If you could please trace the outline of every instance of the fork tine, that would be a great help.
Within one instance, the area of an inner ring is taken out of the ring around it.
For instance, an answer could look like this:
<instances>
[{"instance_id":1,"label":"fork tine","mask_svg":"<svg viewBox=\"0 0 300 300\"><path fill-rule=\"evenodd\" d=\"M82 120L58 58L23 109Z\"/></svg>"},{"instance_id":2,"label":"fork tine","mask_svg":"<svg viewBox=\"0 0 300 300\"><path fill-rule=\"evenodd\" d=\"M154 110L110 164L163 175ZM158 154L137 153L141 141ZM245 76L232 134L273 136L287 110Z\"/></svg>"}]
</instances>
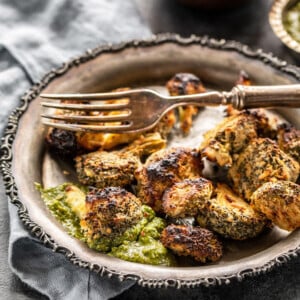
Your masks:
<instances>
[{"instance_id":1,"label":"fork tine","mask_svg":"<svg viewBox=\"0 0 300 300\"><path fill-rule=\"evenodd\" d=\"M121 125L110 126L104 125L99 125L81 124L61 123L49 122L45 120L42 120L43 124L47 126L53 127L65 130L76 131L82 131L89 132L94 131L92 132L115 133L136 131L139 131L137 130L130 130L132 123L125 124Z\"/></svg>"},{"instance_id":2,"label":"fork tine","mask_svg":"<svg viewBox=\"0 0 300 300\"><path fill-rule=\"evenodd\" d=\"M41 117L52 120L64 121L66 122L70 121L74 123L89 122L93 123L96 122L102 123L103 122L112 122L123 121L127 121L129 116L130 116L130 113L126 114L110 115L91 116L87 116L71 115L73 116L65 115L59 115L45 114L41 114Z\"/></svg>"},{"instance_id":3,"label":"fork tine","mask_svg":"<svg viewBox=\"0 0 300 300\"><path fill-rule=\"evenodd\" d=\"M121 91L117 92L99 93L79 94L41 94L40 97L43 98L51 99L70 100L104 100L119 99L125 97L130 97L133 93L142 91L138 89L135 90Z\"/></svg>"},{"instance_id":4,"label":"fork tine","mask_svg":"<svg viewBox=\"0 0 300 300\"><path fill-rule=\"evenodd\" d=\"M128 108L128 103L122 103L116 104L118 103L110 104L74 104L66 103L46 102L41 102L42 107L53 108L71 110L94 111L101 110L105 111L120 110Z\"/></svg>"}]
</instances>

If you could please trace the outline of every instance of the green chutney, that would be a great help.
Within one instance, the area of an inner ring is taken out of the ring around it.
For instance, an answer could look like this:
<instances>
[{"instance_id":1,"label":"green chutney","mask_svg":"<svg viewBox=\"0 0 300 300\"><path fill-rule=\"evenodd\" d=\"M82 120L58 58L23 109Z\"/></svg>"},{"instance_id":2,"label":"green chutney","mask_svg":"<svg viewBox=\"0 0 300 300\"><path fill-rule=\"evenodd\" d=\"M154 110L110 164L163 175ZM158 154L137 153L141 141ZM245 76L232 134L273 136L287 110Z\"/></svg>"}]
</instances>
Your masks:
<instances>
[{"instance_id":1,"label":"green chutney","mask_svg":"<svg viewBox=\"0 0 300 300\"><path fill-rule=\"evenodd\" d=\"M297 2L295 5L289 8L288 8L283 17L283 24L285 29L292 38L298 42L300 42L300 2Z\"/></svg>"},{"instance_id":2,"label":"green chutney","mask_svg":"<svg viewBox=\"0 0 300 300\"><path fill-rule=\"evenodd\" d=\"M165 220L155 216L155 212L148 206L142 205L143 218L137 224L126 230L123 234L112 239L107 236L101 236L95 239L91 240L86 237L80 223L81 220L79 208L82 208L85 200L85 195L87 191L87 187L78 186L71 183L65 183L56 187L43 189L40 184L36 184L36 188L41 194L41 196L47 207L58 221L59 221L68 233L70 235L86 243L89 247L98 251L107 253L109 255L128 261L146 264L172 266L176 265L175 257L163 246L159 239L162 231L166 226Z\"/></svg>"}]
</instances>

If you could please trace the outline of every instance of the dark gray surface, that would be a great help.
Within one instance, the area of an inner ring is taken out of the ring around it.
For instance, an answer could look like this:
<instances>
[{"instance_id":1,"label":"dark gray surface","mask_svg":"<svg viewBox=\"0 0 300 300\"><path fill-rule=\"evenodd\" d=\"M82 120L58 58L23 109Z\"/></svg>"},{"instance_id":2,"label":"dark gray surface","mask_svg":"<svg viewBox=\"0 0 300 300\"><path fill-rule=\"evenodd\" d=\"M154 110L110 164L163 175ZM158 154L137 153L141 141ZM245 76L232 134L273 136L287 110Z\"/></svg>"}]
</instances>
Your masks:
<instances>
[{"instance_id":1,"label":"dark gray surface","mask_svg":"<svg viewBox=\"0 0 300 300\"><path fill-rule=\"evenodd\" d=\"M215 13L204 12L179 5L175 0L136 0L142 15L145 17L154 33L167 32L175 32L185 36L192 34L203 35L219 38L233 39L249 45L255 48L261 48L266 52L271 52L290 63L297 63L287 50L274 35L268 23L268 13L272 0L253 0L251 4L232 11ZM248 278L241 282L234 282L228 286L192 289L193 290L154 290L135 287L121 295L116 299L215 299L241 299L250 300L254 299L291 300L300 299L300 257L292 259L289 263L275 269L268 273L252 278ZM7 203L0 203L0 300L7 300L45 299L20 282L11 272L7 263L7 250L9 230L8 221Z\"/></svg>"},{"instance_id":2,"label":"dark gray surface","mask_svg":"<svg viewBox=\"0 0 300 300\"><path fill-rule=\"evenodd\" d=\"M291 63L295 62L287 49L282 45L280 41L274 34L268 22L268 14L273 1L271 0L255 0L249 1L249 5L245 5L231 10L221 11L202 11L198 9L183 6L175 0L153 0L149 1L141 0L135 0L138 4L141 14L145 17L154 33L169 32L177 33L184 36L188 36L192 34L201 35L208 35L212 37L220 39L222 38L239 41L255 48L261 48L266 52L271 52L275 55Z\"/></svg>"}]
</instances>

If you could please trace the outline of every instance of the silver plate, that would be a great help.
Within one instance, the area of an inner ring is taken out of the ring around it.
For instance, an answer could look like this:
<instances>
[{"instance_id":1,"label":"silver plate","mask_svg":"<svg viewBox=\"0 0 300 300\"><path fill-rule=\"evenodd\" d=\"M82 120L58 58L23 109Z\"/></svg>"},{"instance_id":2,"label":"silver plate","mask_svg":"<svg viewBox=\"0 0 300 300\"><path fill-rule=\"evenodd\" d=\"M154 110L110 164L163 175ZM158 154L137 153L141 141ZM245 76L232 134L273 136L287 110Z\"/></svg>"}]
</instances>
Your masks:
<instances>
[{"instance_id":1,"label":"silver plate","mask_svg":"<svg viewBox=\"0 0 300 300\"><path fill-rule=\"evenodd\" d=\"M220 89L230 89L236 80L240 70L245 70L250 76L255 84L285 84L298 82L300 75L299 69L259 50L253 50L236 42L197 37L182 38L178 36L164 34L145 41L132 41L117 45L100 47L88 51L83 55L65 64L60 68L49 73L23 96L19 108L12 113L3 138L1 164L1 171L3 175L7 193L12 201L18 208L19 216L31 233L37 237L48 247L67 256L70 261L80 267L87 267L103 276L117 276L120 280L131 279L143 286L156 287L192 287L203 285L227 284L233 279L241 280L246 276L251 276L264 272L287 261L289 257L297 255L300 251L300 229L290 233L277 228L253 240L242 242L228 242L224 256L220 262L202 266L180 267L167 267L144 265L123 261L89 249L86 245L68 235L57 221L49 213L34 186L35 182L47 184L70 180L64 171L67 167L53 160L44 149L44 129L40 121L39 93L88 92L104 91L123 86L145 86L162 84L177 72L192 72L199 76L206 85ZM300 126L300 111L284 109L279 112L297 126Z\"/></svg>"}]
</instances>

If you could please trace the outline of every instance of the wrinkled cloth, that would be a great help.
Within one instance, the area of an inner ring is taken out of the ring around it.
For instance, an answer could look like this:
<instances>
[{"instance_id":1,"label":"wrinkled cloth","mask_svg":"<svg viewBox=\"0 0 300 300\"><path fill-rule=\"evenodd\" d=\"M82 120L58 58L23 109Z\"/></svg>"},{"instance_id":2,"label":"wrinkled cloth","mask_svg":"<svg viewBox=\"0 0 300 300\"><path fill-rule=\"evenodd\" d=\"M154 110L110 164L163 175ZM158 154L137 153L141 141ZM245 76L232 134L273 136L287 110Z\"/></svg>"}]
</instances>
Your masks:
<instances>
[{"instance_id":1,"label":"wrinkled cloth","mask_svg":"<svg viewBox=\"0 0 300 300\"><path fill-rule=\"evenodd\" d=\"M0 133L3 134L8 115L18 104L20 98L33 83L39 81L44 74L75 56L82 54L86 50L107 43L111 43L140 38L147 38L152 34L140 17L133 1L129 0L19 0L1 0L0 5L0 86L1 105L0 116ZM62 254L56 253L46 247L37 239L32 237L24 227L17 215L17 208L9 202L10 227L11 231L9 242L9 264L14 273L24 282L50 299L62 300L75 299L110 299L132 286L135 283L128 281L120 282L116 279L103 278L91 271L77 267L71 263ZM0 190L1 201L7 201L3 185L1 181Z\"/></svg>"}]
</instances>

